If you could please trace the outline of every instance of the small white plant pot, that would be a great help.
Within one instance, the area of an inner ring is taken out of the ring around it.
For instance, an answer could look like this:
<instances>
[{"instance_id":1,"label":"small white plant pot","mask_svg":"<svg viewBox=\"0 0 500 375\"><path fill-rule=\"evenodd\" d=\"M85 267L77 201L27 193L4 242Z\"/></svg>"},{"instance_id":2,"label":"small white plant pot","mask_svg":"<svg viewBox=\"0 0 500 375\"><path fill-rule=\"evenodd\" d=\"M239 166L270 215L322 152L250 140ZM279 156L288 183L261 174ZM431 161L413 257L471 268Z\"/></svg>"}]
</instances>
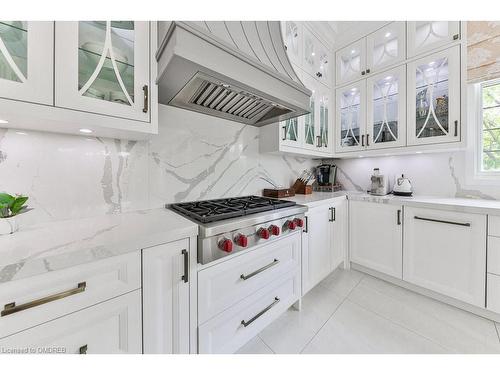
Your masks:
<instances>
[{"instance_id":1,"label":"small white plant pot","mask_svg":"<svg viewBox=\"0 0 500 375\"><path fill-rule=\"evenodd\" d=\"M17 231L19 228L17 221L13 218L0 218L0 235L4 235L11 234Z\"/></svg>"}]
</instances>

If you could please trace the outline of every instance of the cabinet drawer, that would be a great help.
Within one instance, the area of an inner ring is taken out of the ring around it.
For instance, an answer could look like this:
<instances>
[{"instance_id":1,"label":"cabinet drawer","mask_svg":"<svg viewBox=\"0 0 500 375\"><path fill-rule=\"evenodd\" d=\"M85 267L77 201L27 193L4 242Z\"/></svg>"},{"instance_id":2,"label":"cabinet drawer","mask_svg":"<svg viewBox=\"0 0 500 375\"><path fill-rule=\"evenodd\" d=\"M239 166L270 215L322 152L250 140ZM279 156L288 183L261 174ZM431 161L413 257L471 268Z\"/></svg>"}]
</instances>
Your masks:
<instances>
[{"instance_id":1,"label":"cabinet drawer","mask_svg":"<svg viewBox=\"0 0 500 375\"><path fill-rule=\"evenodd\" d=\"M495 236L500 237L500 216L498 216L488 215L488 235L491 236Z\"/></svg>"},{"instance_id":2,"label":"cabinet drawer","mask_svg":"<svg viewBox=\"0 0 500 375\"><path fill-rule=\"evenodd\" d=\"M141 298L140 289L121 296L24 331L0 340L0 351L6 353L25 353L42 354L46 353L87 354L141 353L142 344L141 321Z\"/></svg>"},{"instance_id":3,"label":"cabinet drawer","mask_svg":"<svg viewBox=\"0 0 500 375\"><path fill-rule=\"evenodd\" d=\"M491 274L487 274L487 309L500 314L500 276Z\"/></svg>"},{"instance_id":4,"label":"cabinet drawer","mask_svg":"<svg viewBox=\"0 0 500 375\"><path fill-rule=\"evenodd\" d=\"M140 251L135 252L105 259L57 271L50 272L37 276L0 284L0 307L4 316L0 316L0 338L48 321L106 300L139 288L141 284ZM20 310L10 309L5 305L13 304Z\"/></svg>"},{"instance_id":5,"label":"cabinet drawer","mask_svg":"<svg viewBox=\"0 0 500 375\"><path fill-rule=\"evenodd\" d=\"M233 353L257 334L278 316L284 312L296 301L300 298L300 272L296 270L281 277L268 286L258 291L199 327L199 353Z\"/></svg>"},{"instance_id":6,"label":"cabinet drawer","mask_svg":"<svg viewBox=\"0 0 500 375\"><path fill-rule=\"evenodd\" d=\"M277 242L265 245L258 249L198 272L198 319L201 324L261 288L284 273L300 268L300 231Z\"/></svg>"},{"instance_id":7,"label":"cabinet drawer","mask_svg":"<svg viewBox=\"0 0 500 375\"><path fill-rule=\"evenodd\" d=\"M487 248L488 246L487 255L487 272L495 274L500 275L500 238L496 237L488 236L488 241Z\"/></svg>"}]
</instances>

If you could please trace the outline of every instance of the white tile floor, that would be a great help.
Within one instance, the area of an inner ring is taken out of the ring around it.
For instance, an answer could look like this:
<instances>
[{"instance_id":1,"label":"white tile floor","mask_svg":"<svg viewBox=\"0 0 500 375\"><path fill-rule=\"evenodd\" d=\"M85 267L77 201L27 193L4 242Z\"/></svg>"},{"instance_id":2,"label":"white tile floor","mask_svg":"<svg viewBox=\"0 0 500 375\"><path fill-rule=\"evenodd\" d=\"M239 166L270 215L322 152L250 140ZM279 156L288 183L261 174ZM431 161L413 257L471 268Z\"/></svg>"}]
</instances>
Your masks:
<instances>
[{"instance_id":1,"label":"white tile floor","mask_svg":"<svg viewBox=\"0 0 500 375\"><path fill-rule=\"evenodd\" d=\"M469 313L353 270L347 271L338 269L312 290L303 298L301 311L289 310L237 352L241 354L351 353L500 353L500 324Z\"/></svg>"}]
</instances>

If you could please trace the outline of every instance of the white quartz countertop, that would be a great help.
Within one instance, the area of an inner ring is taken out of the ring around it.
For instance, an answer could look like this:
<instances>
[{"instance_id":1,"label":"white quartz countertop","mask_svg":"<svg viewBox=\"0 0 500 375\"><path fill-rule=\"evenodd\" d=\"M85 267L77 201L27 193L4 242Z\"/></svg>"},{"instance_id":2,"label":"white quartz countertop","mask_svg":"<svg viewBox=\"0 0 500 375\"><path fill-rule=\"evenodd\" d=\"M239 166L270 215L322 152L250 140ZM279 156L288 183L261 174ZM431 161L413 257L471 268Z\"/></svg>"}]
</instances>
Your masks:
<instances>
[{"instance_id":1,"label":"white quartz countertop","mask_svg":"<svg viewBox=\"0 0 500 375\"><path fill-rule=\"evenodd\" d=\"M305 205L311 208L326 203L327 201L338 200L345 200L347 195L347 191L341 191L337 192L314 192L311 194L306 195L298 194L292 197L282 198L285 200L293 201L301 205Z\"/></svg>"},{"instance_id":2,"label":"white quartz countertop","mask_svg":"<svg viewBox=\"0 0 500 375\"><path fill-rule=\"evenodd\" d=\"M37 225L21 227L19 231L13 234L0 236L0 283L35 275L42 273L65 268L112 256L134 251L183 238L198 235L198 225L191 221L167 209L160 208L81 219L44 223Z\"/></svg>"}]
</instances>

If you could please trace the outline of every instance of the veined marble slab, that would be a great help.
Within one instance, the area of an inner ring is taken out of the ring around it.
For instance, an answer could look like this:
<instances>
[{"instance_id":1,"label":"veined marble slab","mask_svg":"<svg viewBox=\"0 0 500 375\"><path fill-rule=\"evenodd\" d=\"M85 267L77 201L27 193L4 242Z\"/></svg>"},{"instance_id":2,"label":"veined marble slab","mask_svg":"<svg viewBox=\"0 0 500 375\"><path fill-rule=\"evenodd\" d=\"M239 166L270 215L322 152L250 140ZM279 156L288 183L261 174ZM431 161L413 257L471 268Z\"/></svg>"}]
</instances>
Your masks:
<instances>
[{"instance_id":1,"label":"veined marble slab","mask_svg":"<svg viewBox=\"0 0 500 375\"><path fill-rule=\"evenodd\" d=\"M337 192L314 192L311 194L306 195L298 194L292 197L282 198L285 200L293 201L299 204L308 206L310 208L318 206L326 203L329 201L341 200L345 200L347 195L346 191L339 191Z\"/></svg>"},{"instance_id":2,"label":"veined marble slab","mask_svg":"<svg viewBox=\"0 0 500 375\"><path fill-rule=\"evenodd\" d=\"M198 236L198 225L169 210L160 209L141 210L119 214L105 215L90 218L50 222L24 227L20 231L10 235L0 236L0 283L61 269L165 243L192 236Z\"/></svg>"}]
</instances>

